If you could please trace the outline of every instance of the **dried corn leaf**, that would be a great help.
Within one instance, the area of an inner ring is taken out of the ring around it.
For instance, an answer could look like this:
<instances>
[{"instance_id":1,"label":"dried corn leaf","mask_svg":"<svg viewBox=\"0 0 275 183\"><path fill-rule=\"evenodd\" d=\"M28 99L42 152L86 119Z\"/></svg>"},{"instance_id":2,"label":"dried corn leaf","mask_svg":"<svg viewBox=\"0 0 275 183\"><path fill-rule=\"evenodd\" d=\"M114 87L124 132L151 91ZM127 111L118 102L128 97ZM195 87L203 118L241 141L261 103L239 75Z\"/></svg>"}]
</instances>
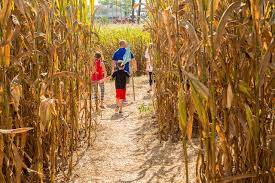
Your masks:
<instances>
[{"instance_id":1,"label":"dried corn leaf","mask_svg":"<svg viewBox=\"0 0 275 183\"><path fill-rule=\"evenodd\" d=\"M183 136L184 138L186 134L187 118L187 112L186 101L183 91L183 90L180 86L179 91L179 96L178 105L179 115L179 119L180 127L182 131Z\"/></svg>"},{"instance_id":2,"label":"dried corn leaf","mask_svg":"<svg viewBox=\"0 0 275 183\"><path fill-rule=\"evenodd\" d=\"M12 40L13 40L18 36L20 28L20 24L16 16L12 15L12 21L15 26L15 30L13 31L11 26L9 26L9 27L6 31L4 35L4 39L0 42L0 48L4 46L4 47L9 44L10 44Z\"/></svg>"},{"instance_id":3,"label":"dried corn leaf","mask_svg":"<svg viewBox=\"0 0 275 183\"><path fill-rule=\"evenodd\" d=\"M23 15L25 15L26 12L24 4L24 1L20 0L14 0L14 2L16 6Z\"/></svg>"},{"instance_id":4,"label":"dried corn leaf","mask_svg":"<svg viewBox=\"0 0 275 183\"><path fill-rule=\"evenodd\" d=\"M197 91L192 83L191 84L191 97L195 108L197 112L199 117L202 124L203 129L206 130L208 125L207 124L208 120L207 119L207 115L204 104L203 105L203 100L201 96L197 93Z\"/></svg>"},{"instance_id":5,"label":"dried corn leaf","mask_svg":"<svg viewBox=\"0 0 275 183\"><path fill-rule=\"evenodd\" d=\"M250 132L251 137L253 138L255 134L254 135L254 130L255 126L254 123L255 123L254 121L252 112L249 106L247 105L245 105L246 118Z\"/></svg>"},{"instance_id":6,"label":"dried corn leaf","mask_svg":"<svg viewBox=\"0 0 275 183\"><path fill-rule=\"evenodd\" d=\"M19 84L18 76L16 76L12 81L11 86L10 93L11 91L12 101L13 104L16 112L17 111L19 110L18 106L19 108L20 99L22 95L22 85Z\"/></svg>"},{"instance_id":7,"label":"dried corn leaf","mask_svg":"<svg viewBox=\"0 0 275 183\"><path fill-rule=\"evenodd\" d=\"M231 108L234 96L231 85L229 82L227 89L227 108L231 109L229 108Z\"/></svg>"},{"instance_id":8,"label":"dried corn leaf","mask_svg":"<svg viewBox=\"0 0 275 183\"><path fill-rule=\"evenodd\" d=\"M41 97L41 102L39 108L39 114L41 122L40 125L40 129L43 131L47 130L46 131L50 128L51 124L51 119L52 121L53 117L57 115L57 112L55 108L55 100L53 99L47 98L44 96Z\"/></svg>"},{"instance_id":9,"label":"dried corn leaf","mask_svg":"<svg viewBox=\"0 0 275 183\"><path fill-rule=\"evenodd\" d=\"M189 39L193 44L192 43L193 47L197 47L198 46L200 42L198 38L198 36L194 27L189 21L182 21L179 23L179 27L180 26L185 29L188 34L189 38Z\"/></svg>"},{"instance_id":10,"label":"dried corn leaf","mask_svg":"<svg viewBox=\"0 0 275 183\"><path fill-rule=\"evenodd\" d=\"M188 116L187 131L187 136L189 141L191 142L192 140L193 124L194 119L193 114L194 116L194 110L195 110L193 105L191 103L188 107Z\"/></svg>"},{"instance_id":11,"label":"dried corn leaf","mask_svg":"<svg viewBox=\"0 0 275 183\"><path fill-rule=\"evenodd\" d=\"M0 129L0 133L3 134L15 134L24 133L29 131L33 129L32 127L27 127L23 128L11 129Z\"/></svg>"},{"instance_id":12,"label":"dried corn leaf","mask_svg":"<svg viewBox=\"0 0 275 183\"><path fill-rule=\"evenodd\" d=\"M16 183L21 183L21 173L23 166L23 162L18 151L17 147L13 144L12 143L12 148L13 152L14 162L13 162L15 167L16 175L16 179L15 177Z\"/></svg>"},{"instance_id":13,"label":"dried corn leaf","mask_svg":"<svg viewBox=\"0 0 275 183\"><path fill-rule=\"evenodd\" d=\"M7 67L10 65L10 44L6 44L8 45L4 46L4 66Z\"/></svg>"},{"instance_id":14,"label":"dried corn leaf","mask_svg":"<svg viewBox=\"0 0 275 183\"><path fill-rule=\"evenodd\" d=\"M190 79L192 84L193 84L194 89L196 89L196 90L201 96L202 97L206 100L208 100L210 94L209 93L209 89L201 82L191 73L187 73L186 71L182 71L184 75L185 75Z\"/></svg>"},{"instance_id":15,"label":"dried corn leaf","mask_svg":"<svg viewBox=\"0 0 275 183\"><path fill-rule=\"evenodd\" d=\"M218 121L216 124L216 130L220 140L221 140L221 145L224 152L228 151L227 150L227 141L224 131L223 131L220 123Z\"/></svg>"},{"instance_id":16,"label":"dried corn leaf","mask_svg":"<svg viewBox=\"0 0 275 183\"><path fill-rule=\"evenodd\" d=\"M256 36L258 44L261 44L261 39L260 22L260 8L262 8L260 4L260 0L250 0L251 9L253 21L255 29Z\"/></svg>"},{"instance_id":17,"label":"dried corn leaf","mask_svg":"<svg viewBox=\"0 0 275 183\"><path fill-rule=\"evenodd\" d=\"M239 9L246 4L242 3L243 2L235 2L231 4L225 11L222 17L219 22L218 28L217 29L217 33L216 33L214 41L215 41L214 45L217 52L220 48L221 42L224 30L229 18L233 13L234 11Z\"/></svg>"},{"instance_id":18,"label":"dried corn leaf","mask_svg":"<svg viewBox=\"0 0 275 183\"><path fill-rule=\"evenodd\" d=\"M8 18L9 18L11 11L12 5L12 1L10 0L3 0L2 3L2 9L0 9L0 23L3 25L5 25Z\"/></svg>"},{"instance_id":19,"label":"dried corn leaf","mask_svg":"<svg viewBox=\"0 0 275 183\"><path fill-rule=\"evenodd\" d=\"M218 8L218 7L220 0L209 0L207 12L207 16L210 16L211 14L211 10L212 8L211 7L213 2L213 13L215 16L215 13Z\"/></svg>"}]
</instances>

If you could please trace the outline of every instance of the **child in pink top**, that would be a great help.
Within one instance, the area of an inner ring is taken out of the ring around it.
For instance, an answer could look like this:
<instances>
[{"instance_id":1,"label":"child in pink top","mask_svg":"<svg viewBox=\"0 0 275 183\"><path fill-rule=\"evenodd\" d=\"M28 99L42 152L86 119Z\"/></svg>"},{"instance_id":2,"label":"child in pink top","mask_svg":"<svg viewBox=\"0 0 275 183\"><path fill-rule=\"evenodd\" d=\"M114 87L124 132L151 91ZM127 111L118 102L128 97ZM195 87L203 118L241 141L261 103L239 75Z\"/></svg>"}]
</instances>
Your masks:
<instances>
[{"instance_id":1,"label":"child in pink top","mask_svg":"<svg viewBox=\"0 0 275 183\"><path fill-rule=\"evenodd\" d=\"M99 95L98 94L98 88L99 86L101 91L100 94L100 106L101 108L105 108L104 103L104 98L105 90L104 83L99 83L98 81L106 77L107 73L106 74L106 69L104 63L103 64L101 53L97 52L98 53L95 53L93 62L92 63L90 69L91 67L91 77L93 88L94 94L94 98L96 102L96 107L97 107Z\"/></svg>"}]
</instances>

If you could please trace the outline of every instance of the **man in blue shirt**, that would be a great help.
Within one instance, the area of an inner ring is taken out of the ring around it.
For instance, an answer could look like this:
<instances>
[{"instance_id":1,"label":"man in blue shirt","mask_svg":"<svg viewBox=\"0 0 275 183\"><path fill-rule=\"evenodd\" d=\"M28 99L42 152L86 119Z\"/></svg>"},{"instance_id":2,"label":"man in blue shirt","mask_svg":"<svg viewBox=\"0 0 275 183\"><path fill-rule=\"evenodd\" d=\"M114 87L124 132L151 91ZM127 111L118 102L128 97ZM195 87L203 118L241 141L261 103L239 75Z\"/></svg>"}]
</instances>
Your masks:
<instances>
[{"instance_id":1,"label":"man in blue shirt","mask_svg":"<svg viewBox=\"0 0 275 183\"><path fill-rule=\"evenodd\" d=\"M115 70L115 66L116 68L117 63L119 60L123 60L124 54L125 56L127 46L127 42L125 40L121 40L119 43L120 48L117 50L115 52L112 58L113 62L112 60L112 74ZM131 53L132 70L130 70L130 64L128 61L125 65L125 66L124 70L130 74L135 73L137 70L137 64L135 59L133 53Z\"/></svg>"}]
</instances>

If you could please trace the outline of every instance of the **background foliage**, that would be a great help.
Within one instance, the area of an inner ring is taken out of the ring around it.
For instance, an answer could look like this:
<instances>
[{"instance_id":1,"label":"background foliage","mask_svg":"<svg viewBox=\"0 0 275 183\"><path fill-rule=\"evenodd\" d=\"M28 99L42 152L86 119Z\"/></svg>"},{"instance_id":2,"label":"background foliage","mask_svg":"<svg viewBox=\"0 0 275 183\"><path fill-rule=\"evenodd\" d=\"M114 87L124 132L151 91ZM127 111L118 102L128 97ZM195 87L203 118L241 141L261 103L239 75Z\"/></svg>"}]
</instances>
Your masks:
<instances>
[{"instance_id":1,"label":"background foliage","mask_svg":"<svg viewBox=\"0 0 275 183\"><path fill-rule=\"evenodd\" d=\"M110 25L98 27L97 30L100 41L100 45L98 45L98 49L102 51L106 65L107 68L110 73L110 66L112 59L113 54L119 47L119 41L122 40L126 40L129 44L131 47L132 52L133 52L138 65L138 73L136 74L140 74L145 73L145 60L144 56L146 48L149 43L150 39L150 35L146 32L144 32L142 27L141 26L133 25L116 25L110 24Z\"/></svg>"}]
</instances>

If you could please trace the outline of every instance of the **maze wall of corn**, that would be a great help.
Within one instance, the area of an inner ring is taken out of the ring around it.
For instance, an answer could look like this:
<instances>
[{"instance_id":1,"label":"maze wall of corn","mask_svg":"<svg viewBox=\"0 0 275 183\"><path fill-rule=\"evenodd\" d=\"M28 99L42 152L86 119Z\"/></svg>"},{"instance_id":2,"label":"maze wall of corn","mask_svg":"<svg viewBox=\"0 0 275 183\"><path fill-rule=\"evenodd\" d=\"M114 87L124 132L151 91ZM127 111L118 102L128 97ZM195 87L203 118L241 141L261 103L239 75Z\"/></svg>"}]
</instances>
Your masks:
<instances>
[{"instance_id":1,"label":"maze wall of corn","mask_svg":"<svg viewBox=\"0 0 275 183\"><path fill-rule=\"evenodd\" d=\"M274 182L274 142L275 131L274 122L274 51L275 5L273 0L192 0L188 1L180 0L147 0L147 6L150 21L145 27L151 34L151 38L154 45L153 54L156 84L155 105L161 140L175 140L182 139L185 156L186 170L186 178L185 182L189 182L188 171L187 145L197 151L196 182L255 182L269 183ZM199 144L192 143L192 129L195 124L198 125Z\"/></svg>"},{"instance_id":2,"label":"maze wall of corn","mask_svg":"<svg viewBox=\"0 0 275 183\"><path fill-rule=\"evenodd\" d=\"M54 182L56 173L61 172L65 177L69 178L77 157L75 151L85 142L90 146L95 138L96 118L93 114L89 67L93 54L90 50L99 41L97 36L93 31L93 20L87 17L93 14L93 8L94 0L90 1L91 6L88 7L88 2L75 0L0 0L0 7L0 135L0 183L23 182Z\"/></svg>"}]
</instances>

